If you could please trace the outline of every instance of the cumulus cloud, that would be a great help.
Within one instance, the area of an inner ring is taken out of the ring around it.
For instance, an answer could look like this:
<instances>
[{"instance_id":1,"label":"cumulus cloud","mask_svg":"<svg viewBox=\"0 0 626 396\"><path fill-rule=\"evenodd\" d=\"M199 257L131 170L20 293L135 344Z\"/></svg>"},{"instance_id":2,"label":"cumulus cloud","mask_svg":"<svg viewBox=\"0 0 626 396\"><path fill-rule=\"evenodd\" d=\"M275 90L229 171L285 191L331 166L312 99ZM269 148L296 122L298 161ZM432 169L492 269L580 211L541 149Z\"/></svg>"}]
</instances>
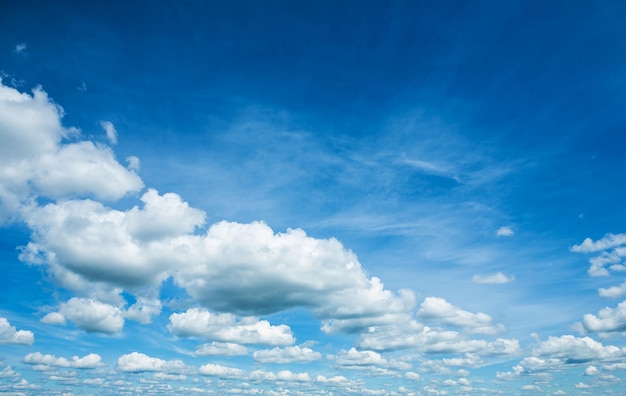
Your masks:
<instances>
[{"instance_id":1,"label":"cumulus cloud","mask_svg":"<svg viewBox=\"0 0 626 396\"><path fill-rule=\"evenodd\" d=\"M23 358L22 362L30 365L49 366L66 368L89 369L93 369L104 365L99 354L91 353L81 358L77 356L72 357L70 360L62 357L57 357L50 354L43 354L38 352L28 354Z\"/></svg>"},{"instance_id":2,"label":"cumulus cloud","mask_svg":"<svg viewBox=\"0 0 626 396\"><path fill-rule=\"evenodd\" d=\"M626 295L626 279L623 283L618 286L614 286L607 288L600 288L599 291L599 295L603 297L614 298L622 297Z\"/></svg>"},{"instance_id":3,"label":"cumulus cloud","mask_svg":"<svg viewBox=\"0 0 626 396\"><path fill-rule=\"evenodd\" d=\"M110 148L87 141L70 142L69 138L79 137L79 130L62 127L61 120L64 114L62 108L52 102L41 88L34 89L32 94L22 93L15 89L4 85L0 79L0 138L3 143L0 149L0 221L17 215L21 206L30 198L41 196L57 199L61 199L73 196L92 196L99 199L115 200L132 191L137 191L144 186L141 179L133 172L123 167L119 164Z\"/></svg>"},{"instance_id":4,"label":"cumulus cloud","mask_svg":"<svg viewBox=\"0 0 626 396\"><path fill-rule=\"evenodd\" d=\"M198 356L233 356L246 355L248 352L245 346L233 343L212 342L212 343L200 345L195 351L194 354Z\"/></svg>"},{"instance_id":5,"label":"cumulus cloud","mask_svg":"<svg viewBox=\"0 0 626 396\"><path fill-rule=\"evenodd\" d=\"M308 373L295 373L288 370L283 370L276 373L259 370L255 370L250 374L249 379L253 380L262 381L275 381L298 382L310 382L311 379Z\"/></svg>"},{"instance_id":6,"label":"cumulus cloud","mask_svg":"<svg viewBox=\"0 0 626 396\"><path fill-rule=\"evenodd\" d=\"M587 376L592 376L598 374L599 371L596 366L590 365L585 370L584 374Z\"/></svg>"},{"instance_id":7,"label":"cumulus cloud","mask_svg":"<svg viewBox=\"0 0 626 396\"><path fill-rule=\"evenodd\" d=\"M504 284L512 282L514 279L514 277L509 277L500 272L495 273L497 274L487 275L480 275L478 274L473 276L472 281L478 284Z\"/></svg>"},{"instance_id":8,"label":"cumulus cloud","mask_svg":"<svg viewBox=\"0 0 626 396\"><path fill-rule=\"evenodd\" d=\"M34 341L34 335L31 331L25 330L18 330L13 326L9 322L6 318L0 317L0 344L15 344L32 345Z\"/></svg>"},{"instance_id":9,"label":"cumulus cloud","mask_svg":"<svg viewBox=\"0 0 626 396\"><path fill-rule=\"evenodd\" d=\"M611 332L622 331L626 329L626 301L622 301L616 308L611 308L607 307L599 311L597 315L591 314L584 314L582 324L585 330L592 332Z\"/></svg>"},{"instance_id":10,"label":"cumulus cloud","mask_svg":"<svg viewBox=\"0 0 626 396\"><path fill-rule=\"evenodd\" d=\"M499 237L511 237L515 235L515 234L512 228L507 226L501 226L496 232L496 236Z\"/></svg>"},{"instance_id":11,"label":"cumulus cloud","mask_svg":"<svg viewBox=\"0 0 626 396\"><path fill-rule=\"evenodd\" d=\"M53 312L46 314L41 320L42 323L54 325L66 325L66 321L64 316L61 314L57 312Z\"/></svg>"},{"instance_id":12,"label":"cumulus cloud","mask_svg":"<svg viewBox=\"0 0 626 396\"><path fill-rule=\"evenodd\" d=\"M201 337L217 341L244 344L287 345L296 342L288 325L273 326L266 320L259 320L252 317L240 318L228 313L220 314L212 313L206 310L197 308L191 308L185 312L171 314L168 327L173 334L182 337Z\"/></svg>"},{"instance_id":13,"label":"cumulus cloud","mask_svg":"<svg viewBox=\"0 0 626 396\"><path fill-rule=\"evenodd\" d=\"M207 376L212 376L222 378L232 378L237 379L241 378L245 375L244 371L238 368L229 367L217 364L205 364L200 367L198 371L201 374Z\"/></svg>"},{"instance_id":14,"label":"cumulus cloud","mask_svg":"<svg viewBox=\"0 0 626 396\"><path fill-rule=\"evenodd\" d=\"M599 240L594 241L590 238L586 238L581 244L572 246L569 250L579 253L595 253L600 252L599 256L593 257L588 261L591 265L588 271L590 276L605 276L609 275L610 271L622 272L626 271L626 266L622 261L626 255L626 234L611 234L609 233Z\"/></svg>"},{"instance_id":15,"label":"cumulus cloud","mask_svg":"<svg viewBox=\"0 0 626 396\"><path fill-rule=\"evenodd\" d=\"M73 297L68 301L60 305L59 314L73 322L77 327L89 332L98 332L110 334L118 333L122 330L124 323L124 317L122 311L117 307L106 304L92 299L88 299Z\"/></svg>"},{"instance_id":16,"label":"cumulus cloud","mask_svg":"<svg viewBox=\"0 0 626 396\"><path fill-rule=\"evenodd\" d=\"M299 346L289 346L284 348L279 348L277 347L272 349L260 350L253 353L253 357L255 361L263 363L279 363L308 362L321 359L322 355L318 352L314 351L310 348Z\"/></svg>"},{"instance_id":17,"label":"cumulus cloud","mask_svg":"<svg viewBox=\"0 0 626 396\"><path fill-rule=\"evenodd\" d=\"M379 366L386 367L388 363L387 359L383 358L379 353L369 350L358 350L352 347L349 351L344 350L340 351L334 362L336 366L348 369L362 369L374 366Z\"/></svg>"},{"instance_id":18,"label":"cumulus cloud","mask_svg":"<svg viewBox=\"0 0 626 396\"><path fill-rule=\"evenodd\" d=\"M117 361L117 367L118 371L135 373L146 372L162 372L179 373L188 370L188 367L180 360L164 360L157 358L148 356L142 353L136 352L120 356Z\"/></svg>"},{"instance_id":19,"label":"cumulus cloud","mask_svg":"<svg viewBox=\"0 0 626 396\"><path fill-rule=\"evenodd\" d=\"M162 306L160 300L156 299L151 299L143 297L139 297L136 302L127 309L124 313L125 318L138 321L143 324L147 324L151 323L152 316L160 314Z\"/></svg>"},{"instance_id":20,"label":"cumulus cloud","mask_svg":"<svg viewBox=\"0 0 626 396\"><path fill-rule=\"evenodd\" d=\"M422 304L418 312L418 316L424 320L459 327L471 333L492 334L502 333L505 330L503 325L493 325L491 317L484 313L472 313L461 309L451 304L442 298L432 297L427 297Z\"/></svg>"},{"instance_id":21,"label":"cumulus cloud","mask_svg":"<svg viewBox=\"0 0 626 396\"><path fill-rule=\"evenodd\" d=\"M100 124L102 128L103 128L110 143L114 145L117 144L118 134L112 122L108 121L100 121Z\"/></svg>"}]
</instances>

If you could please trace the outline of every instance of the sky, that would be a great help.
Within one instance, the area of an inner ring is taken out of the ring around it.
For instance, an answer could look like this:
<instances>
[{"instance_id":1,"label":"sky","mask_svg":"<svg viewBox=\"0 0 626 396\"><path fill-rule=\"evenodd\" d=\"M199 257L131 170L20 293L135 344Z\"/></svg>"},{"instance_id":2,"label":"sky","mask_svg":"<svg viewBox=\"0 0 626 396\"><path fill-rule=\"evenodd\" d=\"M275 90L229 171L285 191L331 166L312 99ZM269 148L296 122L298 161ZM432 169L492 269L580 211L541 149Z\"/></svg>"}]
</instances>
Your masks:
<instances>
[{"instance_id":1,"label":"sky","mask_svg":"<svg viewBox=\"0 0 626 396\"><path fill-rule=\"evenodd\" d=\"M626 4L622 1L247 1L105 2L4 0L0 6L0 391L9 395L225 395L585 395L620 394L626 381L626 74Z\"/></svg>"}]
</instances>

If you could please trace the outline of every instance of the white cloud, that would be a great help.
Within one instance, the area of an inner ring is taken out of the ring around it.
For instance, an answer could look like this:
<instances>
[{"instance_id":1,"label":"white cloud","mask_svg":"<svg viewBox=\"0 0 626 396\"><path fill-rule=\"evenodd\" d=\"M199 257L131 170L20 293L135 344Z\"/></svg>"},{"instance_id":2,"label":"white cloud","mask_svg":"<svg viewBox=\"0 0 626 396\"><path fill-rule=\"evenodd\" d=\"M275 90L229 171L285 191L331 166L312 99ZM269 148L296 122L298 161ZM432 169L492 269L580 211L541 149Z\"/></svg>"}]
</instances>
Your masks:
<instances>
[{"instance_id":1,"label":"white cloud","mask_svg":"<svg viewBox=\"0 0 626 396\"><path fill-rule=\"evenodd\" d=\"M590 386L584 383L580 382L574 385L576 389L589 389L590 387Z\"/></svg>"},{"instance_id":2,"label":"white cloud","mask_svg":"<svg viewBox=\"0 0 626 396\"><path fill-rule=\"evenodd\" d=\"M125 318L138 321L143 324L147 324L151 323L152 316L159 315L161 311L162 305L159 299L150 299L143 297L139 297L136 302L127 309L124 313Z\"/></svg>"},{"instance_id":3,"label":"white cloud","mask_svg":"<svg viewBox=\"0 0 626 396\"><path fill-rule=\"evenodd\" d=\"M144 186L140 178L120 165L109 148L86 141L63 143L63 140L80 135L76 129L64 128L61 123L63 112L62 108L52 102L41 88L34 89L31 95L3 85L0 79L0 139L3 143L0 147L0 221L4 221L7 217L15 217L19 210L20 206L35 195L41 195L55 199L78 195L92 196L103 199L117 199L132 191L137 191Z\"/></svg>"},{"instance_id":4,"label":"white cloud","mask_svg":"<svg viewBox=\"0 0 626 396\"><path fill-rule=\"evenodd\" d=\"M600 288L599 291L599 295L603 297L614 298L616 298L626 296L626 279L621 285L608 288Z\"/></svg>"},{"instance_id":5,"label":"white cloud","mask_svg":"<svg viewBox=\"0 0 626 396\"><path fill-rule=\"evenodd\" d=\"M66 325L66 321L64 316L61 314L57 312L51 312L44 316L41 320L42 323L54 325Z\"/></svg>"},{"instance_id":6,"label":"white cloud","mask_svg":"<svg viewBox=\"0 0 626 396\"><path fill-rule=\"evenodd\" d=\"M203 344L198 347L194 353L195 355L200 356L235 356L246 355L248 352L246 347L242 345L231 343L213 342L209 344Z\"/></svg>"},{"instance_id":7,"label":"white cloud","mask_svg":"<svg viewBox=\"0 0 626 396\"><path fill-rule=\"evenodd\" d=\"M560 337L549 337L546 341L542 342L533 349L533 355L540 357L559 358L566 364L579 363L591 361L616 359L625 356L624 350L615 346L605 346L589 337L584 337L580 338L572 335L564 335Z\"/></svg>"},{"instance_id":8,"label":"white cloud","mask_svg":"<svg viewBox=\"0 0 626 396\"><path fill-rule=\"evenodd\" d=\"M179 373L188 370L187 366L180 360L164 360L157 358L148 356L142 353L136 352L120 356L117 361L117 370L124 372L131 372L135 373L144 372L160 372Z\"/></svg>"},{"instance_id":9,"label":"white cloud","mask_svg":"<svg viewBox=\"0 0 626 396\"><path fill-rule=\"evenodd\" d=\"M572 246L571 249L573 252L586 253L596 252L612 248L626 244L626 234L614 234L608 233L601 240L594 241L590 238L586 238L581 244Z\"/></svg>"},{"instance_id":10,"label":"white cloud","mask_svg":"<svg viewBox=\"0 0 626 396\"><path fill-rule=\"evenodd\" d=\"M322 355L318 352L316 352L309 348L298 346L289 346L284 348L279 348L277 347L272 349L260 350L253 353L253 357L255 361L263 363L279 363L308 362L321 359Z\"/></svg>"},{"instance_id":11,"label":"white cloud","mask_svg":"<svg viewBox=\"0 0 626 396\"><path fill-rule=\"evenodd\" d=\"M124 323L124 319L122 311L118 308L92 299L88 299L73 297L67 302L61 304L59 313L71 321L78 327L89 332L98 332L110 334L117 333L122 330Z\"/></svg>"},{"instance_id":12,"label":"white cloud","mask_svg":"<svg viewBox=\"0 0 626 396\"><path fill-rule=\"evenodd\" d=\"M487 275L480 275L478 274L473 276L472 281L479 284L504 284L512 282L516 278L512 277L509 277L500 272L495 273L497 274Z\"/></svg>"},{"instance_id":13,"label":"white cloud","mask_svg":"<svg viewBox=\"0 0 626 396\"><path fill-rule=\"evenodd\" d=\"M599 371L596 366L590 365L585 370L584 374L587 376L593 376L597 374L598 374Z\"/></svg>"},{"instance_id":14,"label":"white cloud","mask_svg":"<svg viewBox=\"0 0 626 396\"><path fill-rule=\"evenodd\" d=\"M349 351L341 350L335 360L335 365L342 368L349 369L363 369L372 366L379 366L384 367L388 366L388 361L375 351L365 350L360 351L352 347Z\"/></svg>"},{"instance_id":15,"label":"white cloud","mask_svg":"<svg viewBox=\"0 0 626 396\"><path fill-rule=\"evenodd\" d=\"M116 143L117 145L118 134L112 122L108 121L100 121L101 126L105 131L107 138L111 144L115 145Z\"/></svg>"},{"instance_id":16,"label":"white cloud","mask_svg":"<svg viewBox=\"0 0 626 396\"><path fill-rule=\"evenodd\" d=\"M22 362L27 364L34 365L49 366L67 368L88 369L92 369L100 367L104 365L99 354L91 353L81 358L74 356L71 360L61 357L57 357L50 354L43 354L38 352L28 354L23 358Z\"/></svg>"},{"instance_id":17,"label":"white cloud","mask_svg":"<svg viewBox=\"0 0 626 396\"><path fill-rule=\"evenodd\" d=\"M212 313L206 310L197 308L192 308L183 313L175 313L170 316L170 323L168 327L173 334L182 337L200 337L223 342L230 342L240 344L288 345L296 342L289 326L283 325L274 326L265 320L259 320L251 317L238 319L235 315L226 313L222 314Z\"/></svg>"},{"instance_id":18,"label":"white cloud","mask_svg":"<svg viewBox=\"0 0 626 396\"><path fill-rule=\"evenodd\" d=\"M611 308L607 307L599 311L597 315L589 314L584 314L582 324L587 331L596 332L611 332L622 331L626 329L626 301L622 301L616 308Z\"/></svg>"},{"instance_id":19,"label":"white cloud","mask_svg":"<svg viewBox=\"0 0 626 396\"><path fill-rule=\"evenodd\" d=\"M26 50L28 46L27 44L22 42L17 44L16 45L14 49L14 53L18 54L22 53Z\"/></svg>"},{"instance_id":20,"label":"white cloud","mask_svg":"<svg viewBox=\"0 0 626 396\"><path fill-rule=\"evenodd\" d=\"M34 341L34 335L31 331L25 330L18 330L13 326L11 326L9 322L6 318L0 317L0 344L15 344L32 345Z\"/></svg>"},{"instance_id":21,"label":"white cloud","mask_svg":"<svg viewBox=\"0 0 626 396\"><path fill-rule=\"evenodd\" d=\"M221 365L217 364L205 364L200 367L198 371L201 374L207 376L213 376L221 378L232 378L236 379L243 378L244 374L244 371L238 368L234 368Z\"/></svg>"},{"instance_id":22,"label":"white cloud","mask_svg":"<svg viewBox=\"0 0 626 396\"><path fill-rule=\"evenodd\" d=\"M289 370L283 370L276 373L272 372L268 372L260 370L256 370L251 373L249 378L252 380L269 381L275 381L298 382L310 382L311 379L308 373L294 373Z\"/></svg>"},{"instance_id":23,"label":"white cloud","mask_svg":"<svg viewBox=\"0 0 626 396\"><path fill-rule=\"evenodd\" d=\"M421 380L421 378L419 374L415 372L409 372L411 371L407 372L404 375L405 378L413 381L417 381Z\"/></svg>"},{"instance_id":24,"label":"white cloud","mask_svg":"<svg viewBox=\"0 0 626 396\"><path fill-rule=\"evenodd\" d=\"M515 234L512 228L507 226L501 226L496 232L496 236L499 237L511 237L515 235Z\"/></svg>"},{"instance_id":25,"label":"white cloud","mask_svg":"<svg viewBox=\"0 0 626 396\"><path fill-rule=\"evenodd\" d=\"M496 334L504 331L504 326L500 325L492 325L492 318L488 315L484 313L472 313L461 309L451 304L442 298L432 297L427 297L422 304L418 312L418 316L425 320L448 325L460 327L469 332L485 334Z\"/></svg>"}]
</instances>

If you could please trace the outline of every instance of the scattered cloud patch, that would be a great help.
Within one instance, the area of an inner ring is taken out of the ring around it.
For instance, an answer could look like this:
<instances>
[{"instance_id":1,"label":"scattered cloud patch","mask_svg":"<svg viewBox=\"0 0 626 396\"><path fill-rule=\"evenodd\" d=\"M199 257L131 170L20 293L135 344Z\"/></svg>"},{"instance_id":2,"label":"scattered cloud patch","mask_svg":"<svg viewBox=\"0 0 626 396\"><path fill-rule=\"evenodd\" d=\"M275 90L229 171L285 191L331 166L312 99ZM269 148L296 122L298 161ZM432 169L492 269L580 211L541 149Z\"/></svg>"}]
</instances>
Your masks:
<instances>
[{"instance_id":1,"label":"scattered cloud patch","mask_svg":"<svg viewBox=\"0 0 626 396\"><path fill-rule=\"evenodd\" d=\"M41 320L42 323L54 325L61 325L65 326L66 325L66 321L65 317L61 314L57 312L53 312L46 314Z\"/></svg>"},{"instance_id":2,"label":"scattered cloud patch","mask_svg":"<svg viewBox=\"0 0 626 396\"><path fill-rule=\"evenodd\" d=\"M22 42L17 44L16 45L13 52L16 54L20 54L25 52L29 46L25 43Z\"/></svg>"},{"instance_id":3,"label":"scattered cloud patch","mask_svg":"<svg viewBox=\"0 0 626 396\"><path fill-rule=\"evenodd\" d=\"M260 321L254 317L239 318L231 314L222 314L212 313L206 310L197 308L191 308L185 312L171 314L168 327L173 334L180 337L199 337L227 343L246 344L281 345L293 344L295 339L289 326L283 325L274 326L264 319Z\"/></svg>"},{"instance_id":4,"label":"scattered cloud patch","mask_svg":"<svg viewBox=\"0 0 626 396\"><path fill-rule=\"evenodd\" d=\"M124 317L122 311L117 307L91 299L73 297L68 301L60 305L59 314L72 322L79 328L89 332L97 332L109 334L119 333L122 329L124 325Z\"/></svg>"},{"instance_id":5,"label":"scattered cloud patch","mask_svg":"<svg viewBox=\"0 0 626 396\"><path fill-rule=\"evenodd\" d=\"M493 325L491 317L484 313L472 313L464 310L451 304L442 298L434 297L427 297L421 305L417 315L424 320L462 328L468 332L486 334L498 334L505 330L503 325Z\"/></svg>"},{"instance_id":6,"label":"scattered cloud patch","mask_svg":"<svg viewBox=\"0 0 626 396\"><path fill-rule=\"evenodd\" d=\"M207 376L212 376L220 378L228 378L239 379L246 375L244 371L238 368L229 367L217 364L205 364L200 367L198 371L201 374Z\"/></svg>"},{"instance_id":7,"label":"scattered cloud patch","mask_svg":"<svg viewBox=\"0 0 626 396\"><path fill-rule=\"evenodd\" d=\"M497 274L485 275L480 275L478 274L473 276L472 281L478 284L505 284L514 281L515 277L509 277L500 272L495 273Z\"/></svg>"},{"instance_id":8,"label":"scattered cloud patch","mask_svg":"<svg viewBox=\"0 0 626 396\"><path fill-rule=\"evenodd\" d=\"M601 297L614 298L616 298L626 296L626 279L623 283L618 286L614 286L607 288L601 288L598 290Z\"/></svg>"},{"instance_id":9,"label":"scattered cloud patch","mask_svg":"<svg viewBox=\"0 0 626 396\"><path fill-rule=\"evenodd\" d=\"M322 357L321 353L314 351L310 348L299 346L289 346L282 348L277 347L272 349L260 350L253 353L253 357L255 361L263 363L278 363L283 364L297 362L309 362L321 359Z\"/></svg>"},{"instance_id":10,"label":"scattered cloud patch","mask_svg":"<svg viewBox=\"0 0 626 396\"><path fill-rule=\"evenodd\" d=\"M61 357L57 357L50 354L43 354L38 352L28 354L23 358L22 362L30 365L47 366L66 368L89 369L93 369L104 366L100 355L93 353L91 353L81 358L75 356L68 360L68 359Z\"/></svg>"},{"instance_id":11,"label":"scattered cloud patch","mask_svg":"<svg viewBox=\"0 0 626 396\"><path fill-rule=\"evenodd\" d=\"M515 235L514 231L511 227L507 226L501 226L496 232L496 236L499 237L511 237Z\"/></svg>"},{"instance_id":12,"label":"scattered cloud patch","mask_svg":"<svg viewBox=\"0 0 626 396\"><path fill-rule=\"evenodd\" d=\"M116 145L118 141L118 133L113 123L109 121L100 121L100 125L104 130L106 134L106 136L108 140L112 145Z\"/></svg>"},{"instance_id":13,"label":"scattered cloud patch","mask_svg":"<svg viewBox=\"0 0 626 396\"><path fill-rule=\"evenodd\" d=\"M32 345L34 342L34 335L32 331L26 330L18 330L13 326L9 322L6 318L0 317L0 344L13 344Z\"/></svg>"},{"instance_id":14,"label":"scattered cloud patch","mask_svg":"<svg viewBox=\"0 0 626 396\"><path fill-rule=\"evenodd\" d=\"M584 314L582 324L584 329L590 332L617 332L626 330L626 301L623 301L614 308L607 307L599 311L597 315L591 314Z\"/></svg>"},{"instance_id":15,"label":"scattered cloud patch","mask_svg":"<svg viewBox=\"0 0 626 396\"><path fill-rule=\"evenodd\" d=\"M208 344L202 344L195 350L194 354L198 356L236 356L245 355L249 352L246 347L242 345L233 343L212 342Z\"/></svg>"},{"instance_id":16,"label":"scattered cloud patch","mask_svg":"<svg viewBox=\"0 0 626 396\"><path fill-rule=\"evenodd\" d=\"M117 361L117 368L119 371L132 373L151 372L159 372L178 373L186 371L189 368L180 360L164 360L157 358L148 356L142 353L136 352L120 356Z\"/></svg>"}]
</instances>

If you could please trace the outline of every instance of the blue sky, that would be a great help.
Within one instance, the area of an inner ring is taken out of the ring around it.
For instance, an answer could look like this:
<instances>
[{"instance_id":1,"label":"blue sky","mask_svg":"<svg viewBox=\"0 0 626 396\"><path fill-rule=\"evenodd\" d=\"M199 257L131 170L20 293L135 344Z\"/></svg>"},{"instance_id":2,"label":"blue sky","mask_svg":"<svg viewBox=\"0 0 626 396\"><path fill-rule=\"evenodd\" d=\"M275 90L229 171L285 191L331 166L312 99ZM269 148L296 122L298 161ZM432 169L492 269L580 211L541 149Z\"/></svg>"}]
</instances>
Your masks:
<instances>
[{"instance_id":1,"label":"blue sky","mask_svg":"<svg viewBox=\"0 0 626 396\"><path fill-rule=\"evenodd\" d=\"M623 388L626 368L626 239L624 199L626 128L626 5L622 2L430 2L196 1L152 3L7 1L0 14L0 312L0 392L5 394L112 395L126 394L409 395L532 394L555 395L616 394Z\"/></svg>"}]
</instances>

